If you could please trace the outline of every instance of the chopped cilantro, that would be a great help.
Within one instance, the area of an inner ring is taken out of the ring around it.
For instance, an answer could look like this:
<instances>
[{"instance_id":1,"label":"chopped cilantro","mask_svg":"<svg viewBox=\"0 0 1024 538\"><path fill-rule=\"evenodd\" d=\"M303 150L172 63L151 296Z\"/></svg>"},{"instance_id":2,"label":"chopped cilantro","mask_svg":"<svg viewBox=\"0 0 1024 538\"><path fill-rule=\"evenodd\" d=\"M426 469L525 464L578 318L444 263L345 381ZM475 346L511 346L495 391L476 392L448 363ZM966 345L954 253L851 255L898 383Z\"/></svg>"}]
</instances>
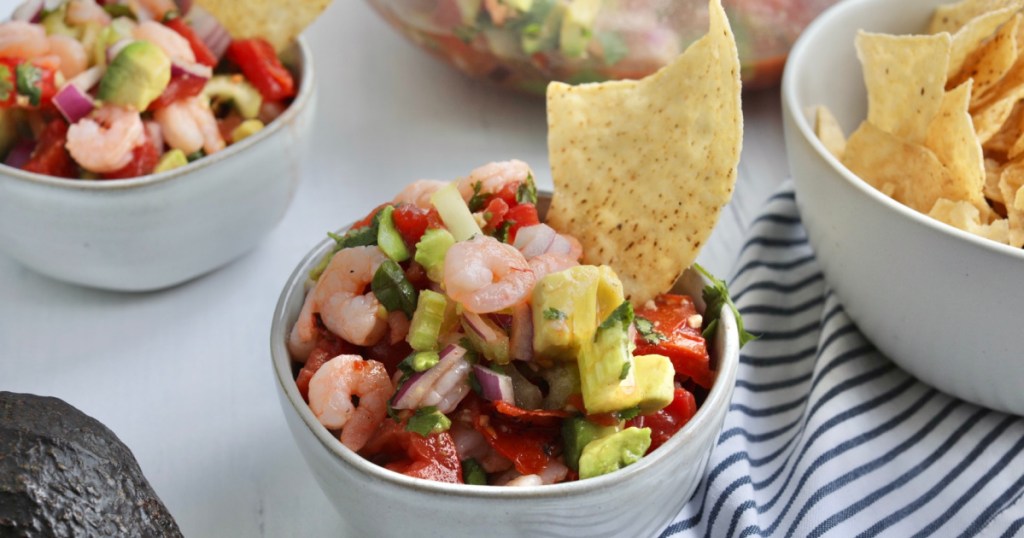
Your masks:
<instances>
[{"instance_id":1,"label":"chopped cilantro","mask_svg":"<svg viewBox=\"0 0 1024 538\"><path fill-rule=\"evenodd\" d=\"M0 64L0 101L5 101L10 99L12 92L15 91L15 86L13 82L14 78L9 66Z\"/></svg>"},{"instance_id":2,"label":"chopped cilantro","mask_svg":"<svg viewBox=\"0 0 1024 538\"><path fill-rule=\"evenodd\" d=\"M629 325L633 323L634 313L631 303L624 301L621 305L614 310L598 327L598 332L612 328L617 324L621 324L623 330L628 329Z\"/></svg>"},{"instance_id":3,"label":"chopped cilantro","mask_svg":"<svg viewBox=\"0 0 1024 538\"><path fill-rule=\"evenodd\" d=\"M188 162L192 162L201 158L206 155L205 154L204 150L200 149L186 156Z\"/></svg>"},{"instance_id":4,"label":"chopped cilantro","mask_svg":"<svg viewBox=\"0 0 1024 538\"><path fill-rule=\"evenodd\" d=\"M40 85L42 74L41 70L27 61L16 65L16 76L17 92L28 97L30 105L37 106L40 104L42 91Z\"/></svg>"},{"instance_id":5,"label":"chopped cilantro","mask_svg":"<svg viewBox=\"0 0 1024 538\"><path fill-rule=\"evenodd\" d=\"M104 5L103 4L103 9L111 18L126 17L137 21L136 15L128 5L113 3L109 3ZM172 18L171 13L177 15L176 11L171 11L165 18L166 21Z\"/></svg>"},{"instance_id":6,"label":"chopped cilantro","mask_svg":"<svg viewBox=\"0 0 1024 538\"><path fill-rule=\"evenodd\" d=\"M623 366L618 380L624 380L627 378L632 365L632 362L627 361L623 363Z\"/></svg>"},{"instance_id":7,"label":"chopped cilantro","mask_svg":"<svg viewBox=\"0 0 1024 538\"><path fill-rule=\"evenodd\" d=\"M635 316L634 324L644 341L652 345L657 345L661 342L667 339L666 336L659 332L655 329L653 323L649 320L639 316Z\"/></svg>"},{"instance_id":8,"label":"chopped cilantro","mask_svg":"<svg viewBox=\"0 0 1024 538\"><path fill-rule=\"evenodd\" d=\"M507 220L500 224L496 230L494 234L494 238L504 243L508 243L509 235L509 231L511 227L515 222L511 220Z\"/></svg>"},{"instance_id":9,"label":"chopped cilantro","mask_svg":"<svg viewBox=\"0 0 1024 538\"><path fill-rule=\"evenodd\" d=\"M487 200L489 196L481 192L482 188L482 182L478 181L473 184L473 194L467 204L471 212L475 212L479 211L485 207Z\"/></svg>"},{"instance_id":10,"label":"chopped cilantro","mask_svg":"<svg viewBox=\"0 0 1024 538\"><path fill-rule=\"evenodd\" d=\"M476 485L487 485L487 478L486 473L481 465L474 459L469 459L461 461L463 478L465 484Z\"/></svg>"},{"instance_id":11,"label":"chopped cilantro","mask_svg":"<svg viewBox=\"0 0 1024 538\"><path fill-rule=\"evenodd\" d=\"M432 434L439 433L446 431L451 427L451 420L434 406L428 406L416 410L414 414L409 418L405 429L418 434L423 437L427 437Z\"/></svg>"},{"instance_id":12,"label":"chopped cilantro","mask_svg":"<svg viewBox=\"0 0 1024 538\"><path fill-rule=\"evenodd\" d=\"M516 193L516 201L519 203L526 203L537 204L537 192L534 180L532 174L529 174L526 180L522 183L519 186Z\"/></svg>"},{"instance_id":13,"label":"chopped cilantro","mask_svg":"<svg viewBox=\"0 0 1024 538\"><path fill-rule=\"evenodd\" d=\"M543 316L545 320L563 320L567 319L567 313L557 309L553 308L548 308L543 311Z\"/></svg>"},{"instance_id":14,"label":"chopped cilantro","mask_svg":"<svg viewBox=\"0 0 1024 538\"><path fill-rule=\"evenodd\" d=\"M694 267L712 283L703 289L702 296L706 305L704 316L704 328L702 334L705 339L709 339L714 336L723 305L728 305L733 313L738 327L740 347L758 337L744 330L743 320L737 308L730 297L726 282L716 278L700 265L695 263Z\"/></svg>"}]
</instances>

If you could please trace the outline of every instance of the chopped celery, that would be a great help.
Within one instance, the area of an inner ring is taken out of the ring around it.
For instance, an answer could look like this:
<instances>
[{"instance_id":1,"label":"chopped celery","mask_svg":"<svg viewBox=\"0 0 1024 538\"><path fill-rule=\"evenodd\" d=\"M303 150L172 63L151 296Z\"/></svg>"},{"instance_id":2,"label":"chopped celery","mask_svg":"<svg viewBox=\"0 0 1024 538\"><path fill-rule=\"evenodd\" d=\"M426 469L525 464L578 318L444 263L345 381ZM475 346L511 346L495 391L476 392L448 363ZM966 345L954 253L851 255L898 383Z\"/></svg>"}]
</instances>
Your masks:
<instances>
[{"instance_id":1,"label":"chopped celery","mask_svg":"<svg viewBox=\"0 0 1024 538\"><path fill-rule=\"evenodd\" d=\"M420 292L418 303L410 324L407 340L414 351L438 350L438 340L443 323L448 302L445 295L426 289Z\"/></svg>"},{"instance_id":2,"label":"chopped celery","mask_svg":"<svg viewBox=\"0 0 1024 538\"><path fill-rule=\"evenodd\" d=\"M431 406L417 409L413 415L409 418L405 429L418 434L423 437L427 437L432 434L444 432L450 428L451 424L450 419L435 407Z\"/></svg>"},{"instance_id":3,"label":"chopped celery","mask_svg":"<svg viewBox=\"0 0 1024 538\"><path fill-rule=\"evenodd\" d=\"M414 372L423 372L435 366L440 361L439 353L436 351L418 351L411 356L411 367Z\"/></svg>"},{"instance_id":4,"label":"chopped celery","mask_svg":"<svg viewBox=\"0 0 1024 538\"><path fill-rule=\"evenodd\" d=\"M431 198L431 203L437 210L442 220L456 241L463 241L482 233L473 216L458 190L455 183L449 183L434 193Z\"/></svg>"},{"instance_id":5,"label":"chopped celery","mask_svg":"<svg viewBox=\"0 0 1024 538\"><path fill-rule=\"evenodd\" d=\"M394 207L390 205L383 208L380 212L377 240L377 245L388 257L397 262L401 262L410 258L410 253L404 242L402 235L396 228L393 217Z\"/></svg>"},{"instance_id":6,"label":"chopped celery","mask_svg":"<svg viewBox=\"0 0 1024 538\"><path fill-rule=\"evenodd\" d=\"M462 321L463 331L475 349L479 350L488 360L498 364L508 364L511 360L509 349L509 337L490 317L476 315L468 312L463 314ZM474 316L472 323L467 317Z\"/></svg>"},{"instance_id":7,"label":"chopped celery","mask_svg":"<svg viewBox=\"0 0 1024 538\"><path fill-rule=\"evenodd\" d=\"M430 280L440 283L443 279L444 259L448 249L455 243L455 238L445 229L431 229L426 231L416 245L415 261L424 267Z\"/></svg>"}]
</instances>

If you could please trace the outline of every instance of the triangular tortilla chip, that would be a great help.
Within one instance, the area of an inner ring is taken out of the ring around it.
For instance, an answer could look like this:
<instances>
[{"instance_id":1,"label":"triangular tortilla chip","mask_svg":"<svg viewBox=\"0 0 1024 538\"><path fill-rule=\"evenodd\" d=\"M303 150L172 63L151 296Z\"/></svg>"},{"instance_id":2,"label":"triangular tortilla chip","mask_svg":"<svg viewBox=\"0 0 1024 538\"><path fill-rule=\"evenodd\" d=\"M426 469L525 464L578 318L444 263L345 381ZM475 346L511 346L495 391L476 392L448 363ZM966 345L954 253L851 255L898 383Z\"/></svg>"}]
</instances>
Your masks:
<instances>
[{"instance_id":1,"label":"triangular tortilla chip","mask_svg":"<svg viewBox=\"0 0 1024 538\"><path fill-rule=\"evenodd\" d=\"M213 15L228 31L233 39L260 37L265 38L280 54L308 26L327 8L332 0L297 0L293 1L273 0L196 0L195 3Z\"/></svg>"}]
</instances>

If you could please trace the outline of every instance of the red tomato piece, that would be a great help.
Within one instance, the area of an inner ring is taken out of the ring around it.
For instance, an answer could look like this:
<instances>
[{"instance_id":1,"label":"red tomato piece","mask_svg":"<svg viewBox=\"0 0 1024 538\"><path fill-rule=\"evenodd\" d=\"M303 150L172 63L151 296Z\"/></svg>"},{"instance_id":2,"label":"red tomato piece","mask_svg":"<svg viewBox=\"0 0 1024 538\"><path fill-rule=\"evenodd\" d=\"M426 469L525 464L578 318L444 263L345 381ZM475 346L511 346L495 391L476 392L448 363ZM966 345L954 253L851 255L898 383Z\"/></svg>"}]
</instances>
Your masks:
<instances>
[{"instance_id":1,"label":"red tomato piece","mask_svg":"<svg viewBox=\"0 0 1024 538\"><path fill-rule=\"evenodd\" d=\"M165 25L183 37L187 40L198 62L213 68L218 63L218 59L204 42L199 38L191 27L180 17L175 17L164 21Z\"/></svg>"},{"instance_id":2,"label":"red tomato piece","mask_svg":"<svg viewBox=\"0 0 1024 538\"><path fill-rule=\"evenodd\" d=\"M46 124L41 134L34 150L29 160L22 168L27 171L58 177L73 178L78 178L78 169L65 147L68 124L62 119L55 119Z\"/></svg>"},{"instance_id":3,"label":"red tomato piece","mask_svg":"<svg viewBox=\"0 0 1024 538\"><path fill-rule=\"evenodd\" d=\"M59 66L56 62L56 57L45 57L29 61L23 61L17 64L14 70L15 89L19 95L27 97L31 108L46 108L50 106L53 97L57 92L55 79ZM28 75L30 89L20 88L17 83L17 73L20 71Z\"/></svg>"},{"instance_id":4,"label":"red tomato piece","mask_svg":"<svg viewBox=\"0 0 1024 538\"><path fill-rule=\"evenodd\" d=\"M428 216L428 211L411 204L400 204L395 209L392 215L396 228L402 236L407 245L413 246L417 243L425 232L429 225Z\"/></svg>"},{"instance_id":5,"label":"red tomato piece","mask_svg":"<svg viewBox=\"0 0 1024 538\"><path fill-rule=\"evenodd\" d=\"M474 400L468 404L467 408L471 409L473 427L484 436L485 440L500 454L510 460L521 474L537 474L544 470L559 450L559 427L542 427L526 424L493 411L493 407L488 409Z\"/></svg>"},{"instance_id":6,"label":"red tomato piece","mask_svg":"<svg viewBox=\"0 0 1024 538\"><path fill-rule=\"evenodd\" d=\"M676 388L673 401L666 407L652 414L639 416L627 422L627 426L634 426L640 428L647 427L651 429L652 442L648 452L649 453L662 445L685 425L697 413L697 405L694 395L690 392L683 388Z\"/></svg>"},{"instance_id":7,"label":"red tomato piece","mask_svg":"<svg viewBox=\"0 0 1024 538\"><path fill-rule=\"evenodd\" d=\"M102 174L103 179L123 179L143 176L152 173L160 159L160 151L149 136L147 131L146 137L143 143L135 147L132 151L132 157L130 162L120 169L110 172Z\"/></svg>"},{"instance_id":8,"label":"red tomato piece","mask_svg":"<svg viewBox=\"0 0 1024 538\"><path fill-rule=\"evenodd\" d=\"M442 482L455 483L463 483L461 467L453 437L447 432L437 433L424 437L404 429L404 425L387 418L369 442L360 450L360 454L377 464L396 472L409 476Z\"/></svg>"},{"instance_id":9,"label":"red tomato piece","mask_svg":"<svg viewBox=\"0 0 1024 538\"><path fill-rule=\"evenodd\" d=\"M484 210L484 216L487 220L487 228L492 229L496 229L503 220L509 210L509 206L501 197L492 197L488 203Z\"/></svg>"},{"instance_id":10,"label":"red tomato piece","mask_svg":"<svg viewBox=\"0 0 1024 538\"><path fill-rule=\"evenodd\" d=\"M714 375L710 368L710 360L706 343L698 328L690 326L690 319L698 313L691 297L682 295L664 294L655 298L653 308L643 307L636 311L636 317L646 319L652 323L654 330L666 338L658 343L648 342L638 330L635 355L652 354L666 355L672 362L677 375L691 378L698 384L709 389L714 382Z\"/></svg>"},{"instance_id":11,"label":"red tomato piece","mask_svg":"<svg viewBox=\"0 0 1024 538\"><path fill-rule=\"evenodd\" d=\"M570 413L563 410L525 409L503 401L496 401L494 405L495 410L499 413L526 425L535 425L541 427L560 427L562 420L570 416Z\"/></svg>"},{"instance_id":12,"label":"red tomato piece","mask_svg":"<svg viewBox=\"0 0 1024 538\"><path fill-rule=\"evenodd\" d=\"M428 222L427 229L441 229L445 228L443 221L440 216L438 211L432 207L429 211L427 215L427 220Z\"/></svg>"},{"instance_id":13,"label":"red tomato piece","mask_svg":"<svg viewBox=\"0 0 1024 538\"><path fill-rule=\"evenodd\" d=\"M149 105L148 110L154 111L165 107L179 100L195 96L200 94L205 86L206 82L204 79L193 76L185 75L172 78L160 96Z\"/></svg>"},{"instance_id":14,"label":"red tomato piece","mask_svg":"<svg viewBox=\"0 0 1024 538\"><path fill-rule=\"evenodd\" d=\"M511 208L506 215L506 221L511 221L511 225L508 232L508 243L513 243L518 229L527 226L535 225L540 223L535 205L527 202Z\"/></svg>"},{"instance_id":15,"label":"red tomato piece","mask_svg":"<svg viewBox=\"0 0 1024 538\"><path fill-rule=\"evenodd\" d=\"M375 208L368 214L362 219L353 224L351 228L356 229L362 228L370 225L378 212L385 207L391 204L385 203L380 205Z\"/></svg>"},{"instance_id":16,"label":"red tomato piece","mask_svg":"<svg viewBox=\"0 0 1024 538\"><path fill-rule=\"evenodd\" d=\"M506 203L508 207L512 207L518 204L517 197L519 187L522 185L522 182L511 182L505 184L498 192L493 195L494 197L502 200Z\"/></svg>"},{"instance_id":17,"label":"red tomato piece","mask_svg":"<svg viewBox=\"0 0 1024 538\"><path fill-rule=\"evenodd\" d=\"M250 39L235 40L229 45L226 55L228 59L237 64L245 76L267 101L276 101L292 97L296 94L294 79L291 74L280 62L272 46L265 40L261 38L248 38Z\"/></svg>"}]
</instances>

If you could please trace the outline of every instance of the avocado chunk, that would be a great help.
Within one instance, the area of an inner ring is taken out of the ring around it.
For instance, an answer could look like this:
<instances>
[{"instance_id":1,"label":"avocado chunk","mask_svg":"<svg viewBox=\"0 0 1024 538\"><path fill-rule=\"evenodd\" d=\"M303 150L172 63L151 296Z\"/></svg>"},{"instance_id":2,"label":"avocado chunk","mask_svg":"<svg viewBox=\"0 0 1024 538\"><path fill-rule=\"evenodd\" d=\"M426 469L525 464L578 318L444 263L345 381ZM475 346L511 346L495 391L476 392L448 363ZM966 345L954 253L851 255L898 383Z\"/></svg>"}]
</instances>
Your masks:
<instances>
[{"instance_id":1,"label":"avocado chunk","mask_svg":"<svg viewBox=\"0 0 1024 538\"><path fill-rule=\"evenodd\" d=\"M265 126L263 122L257 119L250 119L242 122L231 131L230 136L232 143L238 142L261 131Z\"/></svg>"},{"instance_id":2,"label":"avocado chunk","mask_svg":"<svg viewBox=\"0 0 1024 538\"><path fill-rule=\"evenodd\" d=\"M188 160L184 152L179 149L172 149L162 155L152 173L158 173L163 172L184 166L188 164Z\"/></svg>"},{"instance_id":3,"label":"avocado chunk","mask_svg":"<svg viewBox=\"0 0 1024 538\"><path fill-rule=\"evenodd\" d=\"M208 80L201 93L204 99L223 103L230 102L237 112L245 119L252 119L257 117L262 103L262 96L248 81L228 75L215 75Z\"/></svg>"},{"instance_id":4,"label":"avocado chunk","mask_svg":"<svg viewBox=\"0 0 1024 538\"><path fill-rule=\"evenodd\" d=\"M634 356L634 365L637 384L642 397L638 404L641 414L651 414L667 406L674 400L674 368L669 358L660 354Z\"/></svg>"},{"instance_id":5,"label":"avocado chunk","mask_svg":"<svg viewBox=\"0 0 1024 538\"><path fill-rule=\"evenodd\" d=\"M616 433L594 440L585 446L579 460L579 474L581 480L609 473L639 461L645 454L651 443L651 429L631 427Z\"/></svg>"},{"instance_id":6,"label":"avocado chunk","mask_svg":"<svg viewBox=\"0 0 1024 538\"><path fill-rule=\"evenodd\" d=\"M415 246L416 251L414 257L415 261L424 267L430 280L440 283L443 279L444 263L445 256L448 250L455 242L454 236L446 230L438 228L436 229L428 229L423 235Z\"/></svg>"},{"instance_id":7,"label":"avocado chunk","mask_svg":"<svg viewBox=\"0 0 1024 538\"><path fill-rule=\"evenodd\" d=\"M601 0L572 0L566 9L561 25L559 42L562 53L568 57L586 57L587 45L593 35L593 30L596 19L601 7Z\"/></svg>"},{"instance_id":8,"label":"avocado chunk","mask_svg":"<svg viewBox=\"0 0 1024 538\"><path fill-rule=\"evenodd\" d=\"M585 447L593 441L613 434L621 430L621 426L599 426L582 417L571 417L563 421L562 428L562 434L564 447L563 458L566 465L574 471L579 471L579 461Z\"/></svg>"},{"instance_id":9,"label":"avocado chunk","mask_svg":"<svg viewBox=\"0 0 1024 538\"><path fill-rule=\"evenodd\" d=\"M378 228L377 245L388 257L397 262L401 262L409 259L411 255L405 244L401 234L396 227L393 217L394 207L389 205L383 208L380 212L380 218Z\"/></svg>"},{"instance_id":10,"label":"avocado chunk","mask_svg":"<svg viewBox=\"0 0 1024 538\"><path fill-rule=\"evenodd\" d=\"M178 537L183 536L171 515L151 487L130 450L103 424L57 398L7 392L0 392L0 505L0 536L141 536Z\"/></svg>"},{"instance_id":11,"label":"avocado chunk","mask_svg":"<svg viewBox=\"0 0 1024 538\"><path fill-rule=\"evenodd\" d=\"M100 81L97 97L104 102L125 106L131 106L140 111L145 110L151 102L158 98L167 86L170 79L170 59L158 46L146 41L135 41L124 47L114 58Z\"/></svg>"},{"instance_id":12,"label":"avocado chunk","mask_svg":"<svg viewBox=\"0 0 1024 538\"><path fill-rule=\"evenodd\" d=\"M583 400L588 413L601 413L625 410L638 406L644 396L637 383L632 354L633 343L628 330L633 320L633 312L630 303L624 301L599 327L593 339L585 343L578 359Z\"/></svg>"},{"instance_id":13,"label":"avocado chunk","mask_svg":"<svg viewBox=\"0 0 1024 538\"><path fill-rule=\"evenodd\" d=\"M597 325L597 294L599 271L596 266L578 266L547 275L536 284L532 294L532 309L534 325L534 349L542 361L560 360L569 361L576 359L583 343L593 338Z\"/></svg>"}]
</instances>

